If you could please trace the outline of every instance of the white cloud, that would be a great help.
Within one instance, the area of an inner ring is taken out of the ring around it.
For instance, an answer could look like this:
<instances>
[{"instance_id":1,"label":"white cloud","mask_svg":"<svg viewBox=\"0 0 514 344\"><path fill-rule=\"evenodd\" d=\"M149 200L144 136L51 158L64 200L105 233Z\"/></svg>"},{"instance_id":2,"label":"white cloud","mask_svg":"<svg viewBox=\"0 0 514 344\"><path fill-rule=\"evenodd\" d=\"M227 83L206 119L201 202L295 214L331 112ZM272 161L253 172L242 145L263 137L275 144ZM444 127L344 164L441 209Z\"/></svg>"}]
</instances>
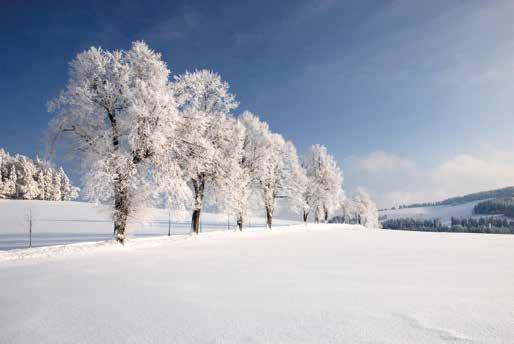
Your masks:
<instances>
[{"instance_id":1,"label":"white cloud","mask_svg":"<svg viewBox=\"0 0 514 344\"><path fill-rule=\"evenodd\" d=\"M350 187L354 185L363 185L368 188L380 207L389 207L394 205L438 201L449 197L514 185L514 154L489 148L485 153L459 154L428 167L422 168L413 161L396 155L380 151L374 152L365 158L346 165L347 176L346 180Z\"/></svg>"},{"instance_id":2,"label":"white cloud","mask_svg":"<svg viewBox=\"0 0 514 344\"><path fill-rule=\"evenodd\" d=\"M453 194L459 194L471 192L475 192L507 186L514 185L514 162L512 158L506 154L497 152L488 157L479 157L467 154L462 154L455 157L444 162L438 166L434 174L434 183L439 185Z\"/></svg>"},{"instance_id":3,"label":"white cloud","mask_svg":"<svg viewBox=\"0 0 514 344\"><path fill-rule=\"evenodd\" d=\"M367 158L363 159L358 162L361 168L368 171L399 170L409 170L414 168L415 164L411 161L407 159L391 154L381 151L375 151L370 154Z\"/></svg>"},{"instance_id":4,"label":"white cloud","mask_svg":"<svg viewBox=\"0 0 514 344\"><path fill-rule=\"evenodd\" d=\"M172 40L183 39L187 37L187 35L201 23L201 14L197 10L190 6L186 5L178 12L170 17L158 22L144 30L141 35L147 39Z\"/></svg>"}]
</instances>

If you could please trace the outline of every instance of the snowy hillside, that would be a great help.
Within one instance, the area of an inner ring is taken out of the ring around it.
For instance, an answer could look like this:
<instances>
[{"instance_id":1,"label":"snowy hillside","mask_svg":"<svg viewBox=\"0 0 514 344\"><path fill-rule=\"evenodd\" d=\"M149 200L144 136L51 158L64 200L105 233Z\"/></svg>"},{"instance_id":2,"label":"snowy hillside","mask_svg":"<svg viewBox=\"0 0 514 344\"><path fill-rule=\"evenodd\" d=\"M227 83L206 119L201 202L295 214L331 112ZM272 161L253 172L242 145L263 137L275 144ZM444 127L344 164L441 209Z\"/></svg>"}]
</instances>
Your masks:
<instances>
[{"instance_id":1,"label":"snowy hillside","mask_svg":"<svg viewBox=\"0 0 514 344\"><path fill-rule=\"evenodd\" d=\"M481 201L476 201L453 206L449 205L431 206L390 210L382 210L378 212L381 220L401 218L430 219L438 218L445 224L450 223L451 217L461 218L480 217L480 215L474 215L473 210L474 206Z\"/></svg>"},{"instance_id":2,"label":"snowy hillside","mask_svg":"<svg viewBox=\"0 0 514 344\"><path fill-rule=\"evenodd\" d=\"M312 226L308 228L273 231L223 232L167 238L132 239L126 246L107 244L91 246L78 244L66 254L57 247L44 258L35 256L15 261L1 258L16 256L16 251L0 252L0 339L1 343L353 343L514 343L514 264L514 236L383 231L345 225ZM35 248L23 252L38 252L50 248Z\"/></svg>"},{"instance_id":3,"label":"snowy hillside","mask_svg":"<svg viewBox=\"0 0 514 344\"><path fill-rule=\"evenodd\" d=\"M19 200L0 200L0 250L27 247L28 243L30 214L32 218L32 246L41 246L90 241L108 240L112 238L113 226L108 208L96 206L90 203L79 202L25 201ZM170 217L167 210L155 209L148 209L140 212L129 224L128 233L133 236L159 236L168 234L169 219L171 218L171 234L186 234L190 232L191 225L189 212L172 212ZM224 214L202 213L201 226L203 232L234 229L236 224ZM260 228L265 226L264 218L254 217L249 220L249 228ZM298 221L274 219L274 226L287 226L298 223Z\"/></svg>"}]
</instances>

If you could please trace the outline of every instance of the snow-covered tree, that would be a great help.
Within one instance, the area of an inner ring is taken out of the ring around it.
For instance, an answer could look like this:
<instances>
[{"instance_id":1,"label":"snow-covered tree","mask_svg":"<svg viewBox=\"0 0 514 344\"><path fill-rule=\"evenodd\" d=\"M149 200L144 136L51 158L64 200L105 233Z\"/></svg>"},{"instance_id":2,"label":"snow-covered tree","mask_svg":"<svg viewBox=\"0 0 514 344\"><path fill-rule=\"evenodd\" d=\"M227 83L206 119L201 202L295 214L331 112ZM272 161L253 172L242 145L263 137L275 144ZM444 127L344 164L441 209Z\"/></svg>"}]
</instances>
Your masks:
<instances>
[{"instance_id":1,"label":"snow-covered tree","mask_svg":"<svg viewBox=\"0 0 514 344\"><path fill-rule=\"evenodd\" d=\"M79 188L72 185L68 177L64 171L62 167L61 167L58 172L60 179L61 183L60 187L61 199L64 201L68 201L74 199L78 197L79 189Z\"/></svg>"},{"instance_id":2,"label":"snow-covered tree","mask_svg":"<svg viewBox=\"0 0 514 344\"><path fill-rule=\"evenodd\" d=\"M233 147L231 154L235 157L231 161L233 165L231 168L231 184L225 195L225 207L229 213L235 216L238 228L241 232L252 208L251 201L251 197L255 184L255 172L258 167L258 158L250 137L252 134L252 121L256 119L250 112L245 111L238 119L233 127L232 142L231 146Z\"/></svg>"},{"instance_id":3,"label":"snow-covered tree","mask_svg":"<svg viewBox=\"0 0 514 344\"><path fill-rule=\"evenodd\" d=\"M229 184L231 166L236 157L229 156L225 153L231 151L233 142L232 135L234 122L229 113L238 106L233 94L229 93L229 85L221 79L219 75L207 70L201 70L191 73L187 72L183 75L176 77L173 89L179 109L183 117L183 123L180 130L184 145L182 152L182 167L185 173L190 179L193 195L192 232L199 233L200 227L200 217L205 198L206 188L214 188Z\"/></svg>"},{"instance_id":4,"label":"snow-covered tree","mask_svg":"<svg viewBox=\"0 0 514 344\"><path fill-rule=\"evenodd\" d=\"M61 201L62 200L61 183L62 183L61 176L59 173L53 173L51 200L57 201Z\"/></svg>"},{"instance_id":5,"label":"snow-covered tree","mask_svg":"<svg viewBox=\"0 0 514 344\"><path fill-rule=\"evenodd\" d=\"M0 148L0 198L23 199L29 200L33 199L59 201L62 199L52 196L55 194L52 190L56 188L54 175L60 173L62 178L64 171L61 166L59 173L54 166L47 161L43 161L38 158L35 161L23 155L19 154L12 156L4 150ZM68 196L68 200L77 197L77 193L73 192ZM69 189L76 190L77 188L72 185L68 178ZM14 168L15 172L13 176L11 173ZM14 192L11 190L14 184Z\"/></svg>"},{"instance_id":6,"label":"snow-covered tree","mask_svg":"<svg viewBox=\"0 0 514 344\"><path fill-rule=\"evenodd\" d=\"M305 199L305 193L307 189L308 180L305 169L301 165L295 146L292 142L288 141L284 147L284 164L282 173L284 178L283 183L284 195L286 196L288 205L290 210L298 214L301 214L305 217L306 204Z\"/></svg>"},{"instance_id":7,"label":"snow-covered tree","mask_svg":"<svg viewBox=\"0 0 514 344\"><path fill-rule=\"evenodd\" d=\"M242 115L241 121L246 129L245 155L252 165L251 172L252 183L255 190L259 193L266 216L266 226L271 229L273 215L276 209L277 204L277 199L288 197L287 190L285 169L287 164L287 152L286 143L281 135L272 133L266 123L261 121L251 113L247 112Z\"/></svg>"},{"instance_id":8,"label":"snow-covered tree","mask_svg":"<svg viewBox=\"0 0 514 344\"><path fill-rule=\"evenodd\" d=\"M329 213L333 212L338 207L343 196L342 183L343 179L342 174L334 158L328 154L326 147L322 145L312 145L303 160L303 165L305 169L308 180L306 190L304 194L304 201L308 206L305 207L304 219L308 216L309 212L314 212L315 220L317 223L322 219L326 222L328 221Z\"/></svg>"},{"instance_id":9,"label":"snow-covered tree","mask_svg":"<svg viewBox=\"0 0 514 344\"><path fill-rule=\"evenodd\" d=\"M9 174L8 178L5 182L4 180L3 191L4 195L8 198L15 198L16 194L17 176L16 169L14 165L12 165Z\"/></svg>"},{"instance_id":10,"label":"snow-covered tree","mask_svg":"<svg viewBox=\"0 0 514 344\"><path fill-rule=\"evenodd\" d=\"M45 200L55 200L54 195L54 193L53 195L55 189L53 184L54 180L53 176L53 172L52 170L48 168L43 173L43 191L45 196L44 197Z\"/></svg>"},{"instance_id":11,"label":"snow-covered tree","mask_svg":"<svg viewBox=\"0 0 514 344\"><path fill-rule=\"evenodd\" d=\"M92 48L80 54L71 62L69 79L66 87L59 97L51 103L49 110L55 112L56 116L51 124L54 133L51 137L65 136L71 141L71 145L80 155L84 174L85 196L91 200L110 203L113 207L114 230L116 239L123 243L128 219L137 207L152 199L154 195L145 191L152 190L148 185L148 171L159 162L164 153L175 144L174 137L178 116L174 99L168 79L169 71L159 54L153 51L144 42L135 42L129 51L109 51L99 48ZM176 170L178 166L168 165L168 169ZM177 187L181 186L181 180L175 180Z\"/></svg>"},{"instance_id":12,"label":"snow-covered tree","mask_svg":"<svg viewBox=\"0 0 514 344\"><path fill-rule=\"evenodd\" d=\"M249 213L249 205L251 190L251 166L246 158L244 148L246 136L246 132L245 128L239 120L234 120L231 129L232 131L230 135L231 140L230 144L224 146L227 148L222 152L228 165L226 178L219 179L215 189L215 199L218 204L218 209L223 211L231 216L235 217L239 231L242 231L246 218Z\"/></svg>"},{"instance_id":13,"label":"snow-covered tree","mask_svg":"<svg viewBox=\"0 0 514 344\"><path fill-rule=\"evenodd\" d=\"M372 200L368 192L361 188L358 188L354 193L352 201L355 214L358 223L368 228L379 228L378 213L377 208L375 204Z\"/></svg>"},{"instance_id":14,"label":"snow-covered tree","mask_svg":"<svg viewBox=\"0 0 514 344\"><path fill-rule=\"evenodd\" d=\"M37 173L37 169L33 162L27 158L23 156L19 156L19 158L17 159L20 166L20 174L21 178L18 182L18 186L20 198L28 200L36 199L40 193L39 184L35 179Z\"/></svg>"},{"instance_id":15,"label":"snow-covered tree","mask_svg":"<svg viewBox=\"0 0 514 344\"><path fill-rule=\"evenodd\" d=\"M6 197L4 193L5 184L4 183L4 176L5 174L5 179L7 179L7 174L8 173L4 172L5 168L6 167L4 163L5 157L5 151L2 149L0 149L0 198L2 198Z\"/></svg>"},{"instance_id":16,"label":"snow-covered tree","mask_svg":"<svg viewBox=\"0 0 514 344\"><path fill-rule=\"evenodd\" d=\"M344 223L351 223L357 218L356 211L354 204L351 199L346 199L341 202L340 211L341 209L341 222Z\"/></svg>"},{"instance_id":17,"label":"snow-covered tree","mask_svg":"<svg viewBox=\"0 0 514 344\"><path fill-rule=\"evenodd\" d=\"M46 192L48 189L47 185L46 187L45 185L46 181L44 172L43 170L39 170L37 177L37 180L39 192L38 199L42 200L46 200L47 199Z\"/></svg>"}]
</instances>

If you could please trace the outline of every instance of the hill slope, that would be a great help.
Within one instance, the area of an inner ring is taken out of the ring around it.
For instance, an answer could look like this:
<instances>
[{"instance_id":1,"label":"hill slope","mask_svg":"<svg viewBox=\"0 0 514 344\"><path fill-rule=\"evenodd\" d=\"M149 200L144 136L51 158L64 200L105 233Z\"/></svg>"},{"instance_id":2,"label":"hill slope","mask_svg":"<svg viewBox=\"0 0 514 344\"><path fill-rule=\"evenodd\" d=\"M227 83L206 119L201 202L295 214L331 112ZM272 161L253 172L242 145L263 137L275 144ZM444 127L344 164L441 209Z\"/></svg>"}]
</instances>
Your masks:
<instances>
[{"instance_id":1,"label":"hill slope","mask_svg":"<svg viewBox=\"0 0 514 344\"><path fill-rule=\"evenodd\" d=\"M412 208L433 206L448 205L456 205L465 204L471 202L485 200L489 199L506 197L510 197L514 196L514 186L508 187L474 193L469 194L461 196L453 197L446 199L442 201L429 203L418 203L407 205L400 206L403 208Z\"/></svg>"},{"instance_id":2,"label":"hill slope","mask_svg":"<svg viewBox=\"0 0 514 344\"><path fill-rule=\"evenodd\" d=\"M477 217L481 217L481 215L473 215L473 207L481 201L475 201L463 204L455 205L444 205L397 209L393 210L383 210L379 211L379 216L381 221L385 220L401 218L428 219L440 219L445 224L449 224L451 220L451 217L462 218Z\"/></svg>"}]
</instances>

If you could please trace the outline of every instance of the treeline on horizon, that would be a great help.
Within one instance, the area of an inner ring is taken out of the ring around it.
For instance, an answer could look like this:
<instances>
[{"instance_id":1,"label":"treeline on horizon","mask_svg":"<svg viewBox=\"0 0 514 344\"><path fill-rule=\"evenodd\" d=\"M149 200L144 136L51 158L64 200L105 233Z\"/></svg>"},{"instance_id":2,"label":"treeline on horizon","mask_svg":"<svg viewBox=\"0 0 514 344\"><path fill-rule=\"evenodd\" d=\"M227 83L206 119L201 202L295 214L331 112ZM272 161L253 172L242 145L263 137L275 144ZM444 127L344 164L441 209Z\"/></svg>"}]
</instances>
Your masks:
<instances>
[{"instance_id":1,"label":"treeline on horizon","mask_svg":"<svg viewBox=\"0 0 514 344\"><path fill-rule=\"evenodd\" d=\"M417 231L430 232L445 232L468 233L512 234L514 234L514 221L499 217L492 216L490 217L470 218L458 218L452 217L451 220L450 225L443 224L440 219L425 219L403 218L384 220L381 225L384 229L395 230Z\"/></svg>"}]
</instances>

